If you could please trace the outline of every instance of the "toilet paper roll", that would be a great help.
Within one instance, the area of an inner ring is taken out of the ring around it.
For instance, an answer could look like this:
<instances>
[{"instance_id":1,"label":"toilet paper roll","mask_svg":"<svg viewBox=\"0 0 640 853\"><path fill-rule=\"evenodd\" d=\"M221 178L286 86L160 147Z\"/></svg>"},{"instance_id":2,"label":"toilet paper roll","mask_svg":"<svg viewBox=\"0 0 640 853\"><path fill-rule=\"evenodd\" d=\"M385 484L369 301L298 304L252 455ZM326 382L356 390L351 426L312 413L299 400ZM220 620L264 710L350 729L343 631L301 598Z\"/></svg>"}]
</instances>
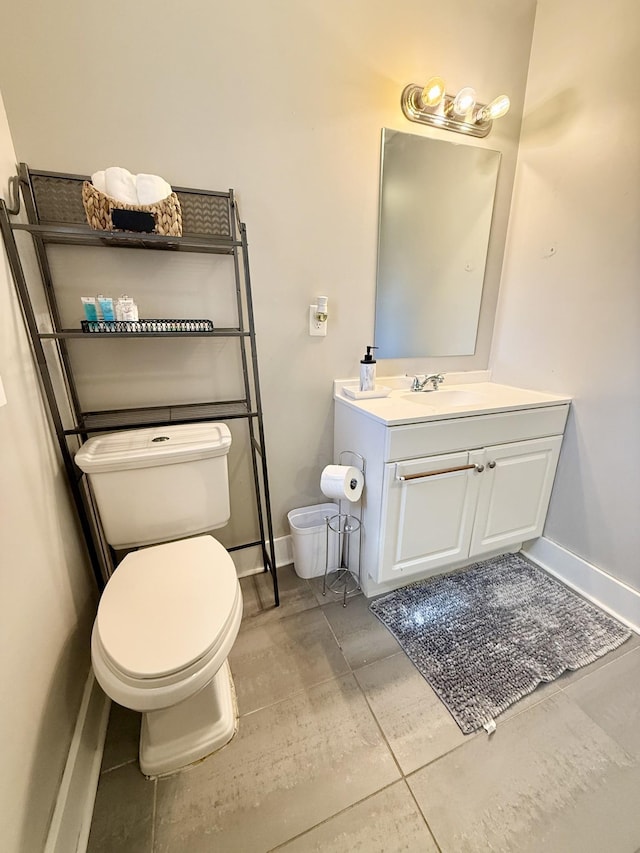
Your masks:
<instances>
[{"instance_id":1,"label":"toilet paper roll","mask_svg":"<svg viewBox=\"0 0 640 853\"><path fill-rule=\"evenodd\" d=\"M321 490L326 497L339 500L346 499L352 502L358 501L361 496L364 484L363 473L355 467L342 465L328 465L323 470L320 484Z\"/></svg>"}]
</instances>

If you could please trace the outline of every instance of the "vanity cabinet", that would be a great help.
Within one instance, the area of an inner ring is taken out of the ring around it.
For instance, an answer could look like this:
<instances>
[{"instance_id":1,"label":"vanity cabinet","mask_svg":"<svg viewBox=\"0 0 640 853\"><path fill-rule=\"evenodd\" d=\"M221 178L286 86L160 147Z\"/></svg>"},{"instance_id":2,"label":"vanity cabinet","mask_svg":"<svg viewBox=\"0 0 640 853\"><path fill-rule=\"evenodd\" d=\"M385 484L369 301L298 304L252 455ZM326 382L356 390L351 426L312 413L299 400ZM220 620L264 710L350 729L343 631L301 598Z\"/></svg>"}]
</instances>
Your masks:
<instances>
[{"instance_id":1,"label":"vanity cabinet","mask_svg":"<svg viewBox=\"0 0 640 853\"><path fill-rule=\"evenodd\" d=\"M459 454L450 454L385 465L383 495L380 553L376 581L391 580L400 573L410 575L445 566L451 563L504 549L541 535L560 449L561 436L482 448Z\"/></svg>"},{"instance_id":2,"label":"vanity cabinet","mask_svg":"<svg viewBox=\"0 0 640 853\"><path fill-rule=\"evenodd\" d=\"M335 451L354 450L366 457L366 482L362 503L363 528L362 565L368 575L363 582L364 593L371 595L474 560L519 548L521 544L542 534L559 455L568 409L568 404L461 417L447 417L421 423L387 426L336 400L335 427Z\"/></svg>"}]
</instances>

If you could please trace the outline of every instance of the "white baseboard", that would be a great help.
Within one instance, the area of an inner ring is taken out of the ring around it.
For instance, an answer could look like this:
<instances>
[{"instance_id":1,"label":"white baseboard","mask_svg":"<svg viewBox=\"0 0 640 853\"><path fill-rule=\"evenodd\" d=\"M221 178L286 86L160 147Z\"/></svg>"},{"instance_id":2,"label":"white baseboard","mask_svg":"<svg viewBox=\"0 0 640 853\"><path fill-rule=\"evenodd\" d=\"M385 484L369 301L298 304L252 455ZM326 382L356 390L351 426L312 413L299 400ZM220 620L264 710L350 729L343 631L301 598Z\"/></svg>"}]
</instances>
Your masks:
<instances>
[{"instance_id":1,"label":"white baseboard","mask_svg":"<svg viewBox=\"0 0 640 853\"><path fill-rule=\"evenodd\" d=\"M640 592L550 540L542 537L524 544L523 553L547 571L619 620L637 633L640 633Z\"/></svg>"},{"instance_id":2,"label":"white baseboard","mask_svg":"<svg viewBox=\"0 0 640 853\"><path fill-rule=\"evenodd\" d=\"M238 577L243 577L264 572L264 566L262 556L262 550L260 546L251 547L231 552L231 556L235 564ZM274 539L275 548L276 568L293 563L293 555L292 544L290 534Z\"/></svg>"},{"instance_id":3,"label":"white baseboard","mask_svg":"<svg viewBox=\"0 0 640 853\"><path fill-rule=\"evenodd\" d=\"M110 702L97 683L91 669L87 680L56 803L45 846L44 853L84 853L87 847L108 722Z\"/></svg>"}]
</instances>

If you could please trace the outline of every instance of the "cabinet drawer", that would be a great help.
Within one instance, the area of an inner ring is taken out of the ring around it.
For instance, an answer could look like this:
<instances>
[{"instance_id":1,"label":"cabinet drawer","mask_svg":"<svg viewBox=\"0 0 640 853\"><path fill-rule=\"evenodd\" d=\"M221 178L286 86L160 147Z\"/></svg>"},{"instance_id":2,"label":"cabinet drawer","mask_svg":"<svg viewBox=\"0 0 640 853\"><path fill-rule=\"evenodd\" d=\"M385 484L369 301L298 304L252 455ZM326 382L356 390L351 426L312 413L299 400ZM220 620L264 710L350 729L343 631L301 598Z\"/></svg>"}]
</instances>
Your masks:
<instances>
[{"instance_id":1,"label":"cabinet drawer","mask_svg":"<svg viewBox=\"0 0 640 853\"><path fill-rule=\"evenodd\" d=\"M451 419L388 428L385 462L451 452L535 438L562 434L566 423L569 405L554 406Z\"/></svg>"}]
</instances>

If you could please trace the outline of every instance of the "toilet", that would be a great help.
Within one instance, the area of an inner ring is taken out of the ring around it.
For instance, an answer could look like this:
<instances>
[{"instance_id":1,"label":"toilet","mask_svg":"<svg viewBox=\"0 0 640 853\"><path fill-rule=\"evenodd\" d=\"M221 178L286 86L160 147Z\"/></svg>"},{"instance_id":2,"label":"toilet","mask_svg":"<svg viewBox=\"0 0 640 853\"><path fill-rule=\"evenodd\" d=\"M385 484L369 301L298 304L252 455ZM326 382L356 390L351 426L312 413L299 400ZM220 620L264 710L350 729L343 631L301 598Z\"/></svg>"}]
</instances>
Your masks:
<instances>
[{"instance_id":1,"label":"toilet","mask_svg":"<svg viewBox=\"0 0 640 853\"><path fill-rule=\"evenodd\" d=\"M159 776L175 772L201 759L228 743L237 728L237 711L233 683L227 659L238 632L242 615L242 596L234 564L227 550L207 532L227 523L230 515L227 457L232 438L226 424L203 423L124 431L90 438L75 455L76 463L88 476L107 541L115 550L137 548L122 559L103 591L93 629L91 645L92 664L97 681L112 700L143 714L140 743L140 768L146 776Z\"/></svg>"}]
</instances>

